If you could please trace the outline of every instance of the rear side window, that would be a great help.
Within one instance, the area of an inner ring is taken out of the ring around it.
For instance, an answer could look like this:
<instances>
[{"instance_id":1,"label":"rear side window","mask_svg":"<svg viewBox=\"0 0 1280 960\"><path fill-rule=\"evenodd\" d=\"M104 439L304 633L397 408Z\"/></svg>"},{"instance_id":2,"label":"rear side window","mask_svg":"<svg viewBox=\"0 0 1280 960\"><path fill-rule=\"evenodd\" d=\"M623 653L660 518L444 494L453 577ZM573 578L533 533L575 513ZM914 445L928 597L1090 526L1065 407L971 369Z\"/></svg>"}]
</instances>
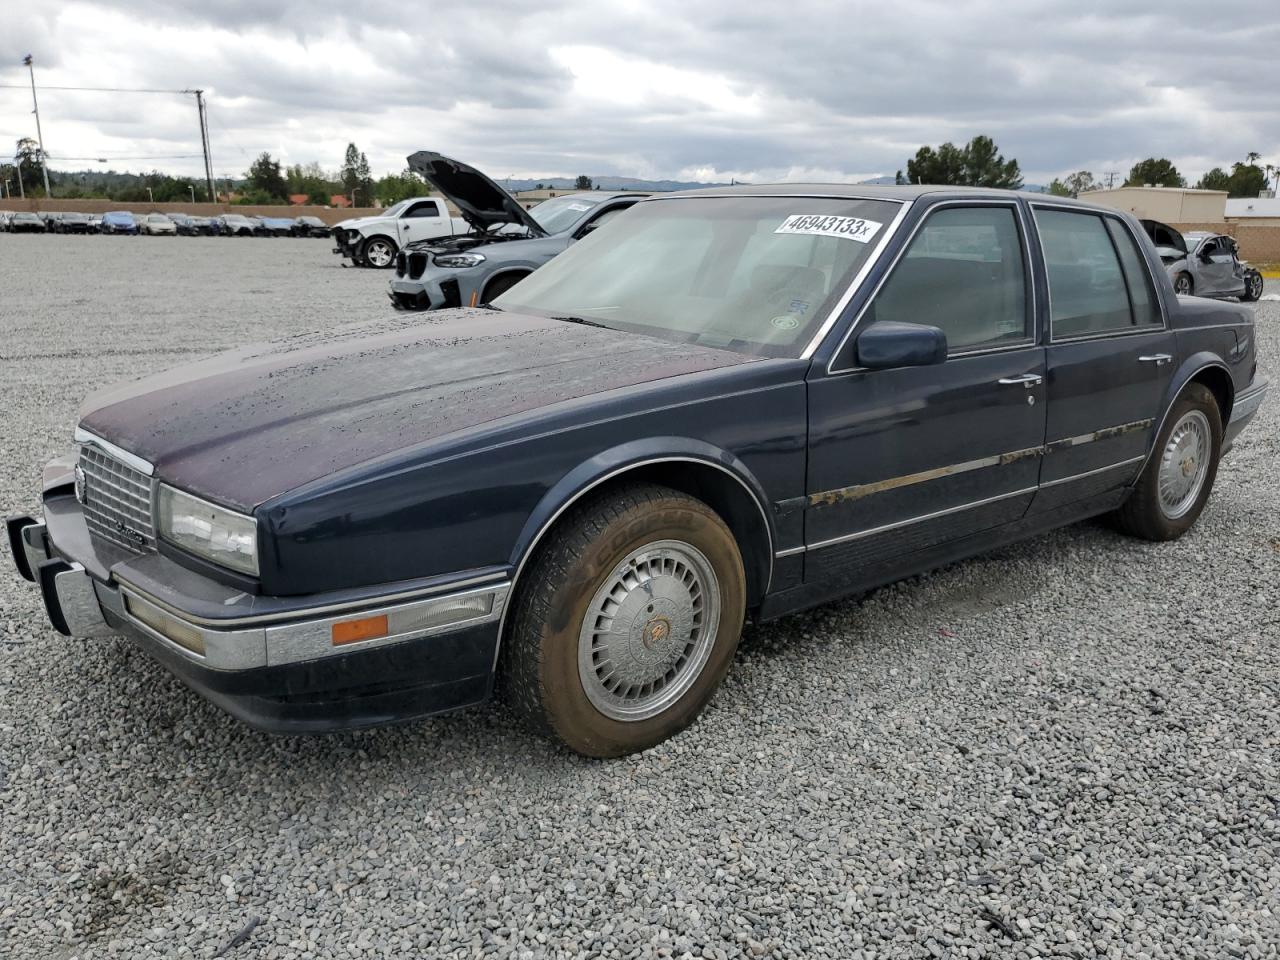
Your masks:
<instances>
[{"instance_id":1,"label":"rear side window","mask_svg":"<svg viewBox=\"0 0 1280 960\"><path fill-rule=\"evenodd\" d=\"M1015 212L1011 207L976 207L968 205L941 209L929 216L873 303L872 320L925 324L943 329L950 351L977 349L1025 340L1029 335L1026 270Z\"/></svg>"},{"instance_id":2,"label":"rear side window","mask_svg":"<svg viewBox=\"0 0 1280 960\"><path fill-rule=\"evenodd\" d=\"M1160 325L1162 321L1149 271L1133 237L1120 221L1109 217L1105 222L1118 253L1132 308L1134 324L1138 326Z\"/></svg>"},{"instance_id":3,"label":"rear side window","mask_svg":"<svg viewBox=\"0 0 1280 960\"><path fill-rule=\"evenodd\" d=\"M1054 210L1037 210L1036 215L1048 278L1053 336L1058 339L1131 331L1135 326L1136 309L1130 301L1129 284L1110 230L1100 215ZM1153 316L1152 296L1149 287L1142 287L1146 297L1145 317ZM1140 264L1132 264L1129 272L1140 269Z\"/></svg>"}]
</instances>

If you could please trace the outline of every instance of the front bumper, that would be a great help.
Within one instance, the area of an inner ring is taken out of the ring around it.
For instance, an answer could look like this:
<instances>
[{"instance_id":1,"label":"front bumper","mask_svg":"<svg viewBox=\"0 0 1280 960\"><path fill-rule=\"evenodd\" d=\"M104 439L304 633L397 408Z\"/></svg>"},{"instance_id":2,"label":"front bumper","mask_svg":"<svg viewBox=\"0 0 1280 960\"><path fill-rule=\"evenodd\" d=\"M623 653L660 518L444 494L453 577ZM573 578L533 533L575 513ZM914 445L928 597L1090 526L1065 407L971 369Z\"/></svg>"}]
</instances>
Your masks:
<instances>
[{"instance_id":1,"label":"front bumper","mask_svg":"<svg viewBox=\"0 0 1280 960\"><path fill-rule=\"evenodd\" d=\"M76 503L63 487L46 494L44 520L19 515L6 521L10 552L20 575L39 584L51 625L71 637L129 636L203 697L252 726L280 734L321 732L397 722L467 706L485 700L490 693L501 618L510 588L501 571L388 585L375 591L348 591L302 598L250 597L201 576L157 554L129 558L95 546ZM382 624L381 636L349 643L335 640L334 625L354 620Z\"/></svg>"},{"instance_id":2,"label":"front bumper","mask_svg":"<svg viewBox=\"0 0 1280 960\"><path fill-rule=\"evenodd\" d=\"M389 282L388 295L393 306L398 310L421 311L458 307L464 304L474 306L479 291L474 284L463 284L458 276L444 275L440 276L429 276L416 280L405 278L394 278Z\"/></svg>"}]
</instances>

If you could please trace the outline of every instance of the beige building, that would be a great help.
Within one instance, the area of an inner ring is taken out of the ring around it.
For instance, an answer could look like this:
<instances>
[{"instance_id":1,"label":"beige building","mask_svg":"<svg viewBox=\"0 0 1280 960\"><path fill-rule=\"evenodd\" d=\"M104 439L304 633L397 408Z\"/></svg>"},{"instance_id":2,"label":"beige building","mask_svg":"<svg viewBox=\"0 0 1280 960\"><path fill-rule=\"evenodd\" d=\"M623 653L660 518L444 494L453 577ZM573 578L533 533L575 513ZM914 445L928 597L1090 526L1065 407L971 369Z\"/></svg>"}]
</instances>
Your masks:
<instances>
[{"instance_id":1,"label":"beige building","mask_svg":"<svg viewBox=\"0 0 1280 960\"><path fill-rule=\"evenodd\" d=\"M1128 212L1141 219L1151 219L1172 224L1222 222L1225 217L1227 192L1195 189L1151 187L1122 187L1115 189L1082 192L1079 196L1081 200Z\"/></svg>"}]
</instances>

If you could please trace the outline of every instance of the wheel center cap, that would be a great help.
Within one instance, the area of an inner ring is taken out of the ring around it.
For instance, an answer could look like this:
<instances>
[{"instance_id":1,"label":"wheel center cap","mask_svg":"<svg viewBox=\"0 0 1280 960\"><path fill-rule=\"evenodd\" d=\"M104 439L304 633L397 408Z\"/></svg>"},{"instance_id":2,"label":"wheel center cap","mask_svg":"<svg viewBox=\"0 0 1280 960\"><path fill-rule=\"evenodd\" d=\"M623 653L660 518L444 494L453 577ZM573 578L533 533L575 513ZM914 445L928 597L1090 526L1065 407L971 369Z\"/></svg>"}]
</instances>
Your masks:
<instances>
[{"instance_id":1,"label":"wheel center cap","mask_svg":"<svg viewBox=\"0 0 1280 960\"><path fill-rule=\"evenodd\" d=\"M669 619L660 616L650 619L645 625L642 632L641 642L647 650L651 650L669 637L671 632L671 625Z\"/></svg>"},{"instance_id":2,"label":"wheel center cap","mask_svg":"<svg viewBox=\"0 0 1280 960\"><path fill-rule=\"evenodd\" d=\"M1194 457L1188 457L1183 460L1181 464L1181 471L1184 477L1189 477L1193 475L1196 467L1196 462Z\"/></svg>"}]
</instances>

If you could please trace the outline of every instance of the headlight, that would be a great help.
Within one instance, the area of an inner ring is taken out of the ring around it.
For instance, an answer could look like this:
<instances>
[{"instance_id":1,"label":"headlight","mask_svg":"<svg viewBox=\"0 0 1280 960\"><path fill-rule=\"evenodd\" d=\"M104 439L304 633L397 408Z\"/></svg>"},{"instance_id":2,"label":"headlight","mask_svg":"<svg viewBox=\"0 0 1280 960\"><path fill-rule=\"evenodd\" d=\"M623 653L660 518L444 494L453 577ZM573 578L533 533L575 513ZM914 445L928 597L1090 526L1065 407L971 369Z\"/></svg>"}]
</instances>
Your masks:
<instances>
[{"instance_id":1,"label":"headlight","mask_svg":"<svg viewBox=\"0 0 1280 960\"><path fill-rule=\"evenodd\" d=\"M434 257L434 262L437 266L449 268L465 268L474 267L484 262L486 258L480 253L462 253Z\"/></svg>"},{"instance_id":2,"label":"headlight","mask_svg":"<svg viewBox=\"0 0 1280 960\"><path fill-rule=\"evenodd\" d=\"M175 545L212 562L252 575L258 575L257 526L255 518L233 512L161 483L158 493L157 504L159 534Z\"/></svg>"}]
</instances>

